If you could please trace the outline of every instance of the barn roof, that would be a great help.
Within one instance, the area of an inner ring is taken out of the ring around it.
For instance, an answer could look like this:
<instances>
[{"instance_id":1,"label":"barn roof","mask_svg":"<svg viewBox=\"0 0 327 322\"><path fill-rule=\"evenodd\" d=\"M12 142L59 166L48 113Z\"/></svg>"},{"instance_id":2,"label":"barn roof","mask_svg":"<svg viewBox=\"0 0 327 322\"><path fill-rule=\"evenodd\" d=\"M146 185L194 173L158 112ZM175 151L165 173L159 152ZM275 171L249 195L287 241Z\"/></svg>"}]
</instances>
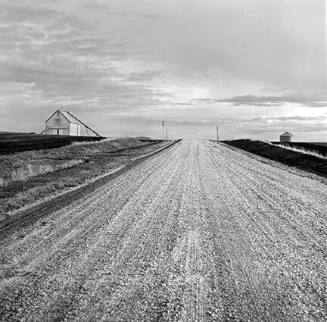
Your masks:
<instances>
[{"instance_id":1,"label":"barn roof","mask_svg":"<svg viewBox=\"0 0 327 322\"><path fill-rule=\"evenodd\" d=\"M61 108L57 110L45 121L46 123L58 112L64 116L66 120L70 123L77 124L79 124L83 126L88 130L89 130L95 134L96 136L101 137L101 135L91 128L86 124L82 121L80 120L68 111L65 111L65 110Z\"/></svg>"},{"instance_id":2,"label":"barn roof","mask_svg":"<svg viewBox=\"0 0 327 322\"><path fill-rule=\"evenodd\" d=\"M71 123L79 124L83 124L78 120L71 114L67 111L66 111L59 109L60 113L64 115L63 116Z\"/></svg>"},{"instance_id":3,"label":"barn roof","mask_svg":"<svg viewBox=\"0 0 327 322\"><path fill-rule=\"evenodd\" d=\"M280 135L282 137L293 137L294 135L293 134L289 132L286 132Z\"/></svg>"},{"instance_id":4,"label":"barn roof","mask_svg":"<svg viewBox=\"0 0 327 322\"><path fill-rule=\"evenodd\" d=\"M83 124L78 120L71 114L67 111L64 110L60 108L61 109L56 110L46 121L46 122L51 119L53 115L54 115L58 112L64 116L66 120L70 123L79 124Z\"/></svg>"}]
</instances>

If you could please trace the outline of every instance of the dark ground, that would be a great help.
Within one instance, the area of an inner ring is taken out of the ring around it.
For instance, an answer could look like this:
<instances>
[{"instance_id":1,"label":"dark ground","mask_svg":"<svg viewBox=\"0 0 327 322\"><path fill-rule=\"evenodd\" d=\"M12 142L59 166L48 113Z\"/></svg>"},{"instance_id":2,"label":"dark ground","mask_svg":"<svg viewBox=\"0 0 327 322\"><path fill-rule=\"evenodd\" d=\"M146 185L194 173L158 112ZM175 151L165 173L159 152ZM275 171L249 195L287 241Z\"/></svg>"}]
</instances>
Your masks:
<instances>
[{"instance_id":1,"label":"dark ground","mask_svg":"<svg viewBox=\"0 0 327 322\"><path fill-rule=\"evenodd\" d=\"M103 137L74 136L50 135L44 135L32 133L1 132L0 133L0 154L7 154L25 151L34 150L39 150L46 149L57 148L68 145L74 142L89 141L98 141L104 139Z\"/></svg>"},{"instance_id":2,"label":"dark ground","mask_svg":"<svg viewBox=\"0 0 327 322\"><path fill-rule=\"evenodd\" d=\"M223 142L229 145L252 153L268 159L272 160L306 171L316 174L323 177L327 177L327 160L315 156L289 150L283 148L276 145L272 145L261 141L255 141L243 139L238 140L224 141ZM322 145L319 149L326 149Z\"/></svg>"}]
</instances>

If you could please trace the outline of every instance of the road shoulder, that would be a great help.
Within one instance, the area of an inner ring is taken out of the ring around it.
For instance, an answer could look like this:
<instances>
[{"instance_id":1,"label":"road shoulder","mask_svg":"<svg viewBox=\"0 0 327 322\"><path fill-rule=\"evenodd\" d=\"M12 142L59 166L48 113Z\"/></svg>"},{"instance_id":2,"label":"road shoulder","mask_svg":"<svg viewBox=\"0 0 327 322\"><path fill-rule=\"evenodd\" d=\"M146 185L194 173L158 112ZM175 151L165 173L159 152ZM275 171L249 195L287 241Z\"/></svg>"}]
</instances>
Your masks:
<instances>
[{"instance_id":1,"label":"road shoulder","mask_svg":"<svg viewBox=\"0 0 327 322\"><path fill-rule=\"evenodd\" d=\"M81 184L68 190L65 190L53 196L49 196L25 207L14 211L6 215L0 222L0 240L4 239L7 236L18 229L28 226L43 217L48 215L85 196L97 189L148 159L170 148L182 140L175 140L160 148L145 154L130 159L128 163L124 164L109 172L92 179L92 180Z\"/></svg>"}]
</instances>

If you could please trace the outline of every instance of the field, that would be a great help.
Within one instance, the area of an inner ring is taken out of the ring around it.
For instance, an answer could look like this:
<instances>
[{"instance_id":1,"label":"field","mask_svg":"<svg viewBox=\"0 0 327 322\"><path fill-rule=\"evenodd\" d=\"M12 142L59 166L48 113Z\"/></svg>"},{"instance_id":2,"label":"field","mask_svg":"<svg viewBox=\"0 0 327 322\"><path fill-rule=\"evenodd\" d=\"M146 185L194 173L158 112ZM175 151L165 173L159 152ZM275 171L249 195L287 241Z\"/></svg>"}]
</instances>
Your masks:
<instances>
[{"instance_id":1,"label":"field","mask_svg":"<svg viewBox=\"0 0 327 322\"><path fill-rule=\"evenodd\" d=\"M224 141L225 144L244 150L268 159L272 160L306 171L319 175L323 177L327 177L327 160L323 158L316 157L316 156L286 149L279 146L260 141L255 141L243 139L239 140ZM317 149L311 151L316 151L320 153L325 153L327 148L327 147L317 145ZM315 146L314 144L307 144L302 143L296 147L302 146L302 149L305 146L309 148Z\"/></svg>"},{"instance_id":2,"label":"field","mask_svg":"<svg viewBox=\"0 0 327 322\"><path fill-rule=\"evenodd\" d=\"M1 165L0 172L0 220L8 216L8 213L39 200L48 196L82 184L96 177L111 171L129 163L131 159L153 151L167 144L167 142L157 141L142 141L132 138L124 138L113 140L103 140L99 142L77 143L64 147L51 149L27 151L13 154L0 155L0 161Z\"/></svg>"},{"instance_id":3,"label":"field","mask_svg":"<svg viewBox=\"0 0 327 322\"><path fill-rule=\"evenodd\" d=\"M283 143L277 142L272 142L273 144L286 146L287 147L295 148L301 150L310 152L314 152L315 153L323 156L327 156L327 143L318 143L298 142Z\"/></svg>"},{"instance_id":4,"label":"field","mask_svg":"<svg viewBox=\"0 0 327 322\"><path fill-rule=\"evenodd\" d=\"M303 172L223 144L207 141L182 141L146 159L102 185L91 189L80 198L72 200L70 196L38 207L22 222L0 228L0 315L3 321L316 321L327 321L327 282L326 223L327 179L312 175L308 176Z\"/></svg>"},{"instance_id":5,"label":"field","mask_svg":"<svg viewBox=\"0 0 327 322\"><path fill-rule=\"evenodd\" d=\"M31 150L38 150L56 148L68 145L74 142L89 141L98 141L104 138L94 137L87 137L79 136L81 137L67 136L45 135L30 133L26 133L4 132L0 132L0 154L6 154L19 152Z\"/></svg>"}]
</instances>

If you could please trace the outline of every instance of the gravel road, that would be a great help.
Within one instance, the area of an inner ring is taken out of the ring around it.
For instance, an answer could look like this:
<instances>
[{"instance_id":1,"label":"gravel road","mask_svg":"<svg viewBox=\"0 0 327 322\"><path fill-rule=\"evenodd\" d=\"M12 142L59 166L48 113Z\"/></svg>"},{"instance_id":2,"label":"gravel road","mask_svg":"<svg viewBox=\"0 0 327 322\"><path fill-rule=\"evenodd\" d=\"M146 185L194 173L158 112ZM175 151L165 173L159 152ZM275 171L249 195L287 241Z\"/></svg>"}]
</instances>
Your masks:
<instances>
[{"instance_id":1,"label":"gravel road","mask_svg":"<svg viewBox=\"0 0 327 322\"><path fill-rule=\"evenodd\" d=\"M230 321L327 321L327 248L326 214L327 185L319 181L279 167L273 164L261 162L245 154L208 141L184 141L143 162L82 199L73 202L61 210L45 216L28 227L19 229L0 242L0 320L5 321L72 321Z\"/></svg>"}]
</instances>

